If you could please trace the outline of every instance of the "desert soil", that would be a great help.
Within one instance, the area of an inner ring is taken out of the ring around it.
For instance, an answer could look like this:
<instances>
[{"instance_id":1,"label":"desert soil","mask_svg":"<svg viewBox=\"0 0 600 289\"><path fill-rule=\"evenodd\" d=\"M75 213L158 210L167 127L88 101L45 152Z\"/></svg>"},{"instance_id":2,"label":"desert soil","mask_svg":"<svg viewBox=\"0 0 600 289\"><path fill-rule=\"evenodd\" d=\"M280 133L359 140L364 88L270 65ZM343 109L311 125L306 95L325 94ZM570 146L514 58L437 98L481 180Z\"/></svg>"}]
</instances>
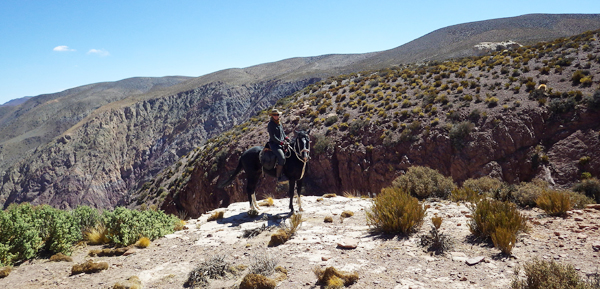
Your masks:
<instances>
[{"instance_id":1,"label":"desert soil","mask_svg":"<svg viewBox=\"0 0 600 289\"><path fill-rule=\"evenodd\" d=\"M78 247L73 254L74 262L51 262L46 259L34 259L14 268L9 276L0 280L0 288L111 288L115 283L124 281L131 276L139 276L144 288L182 288L190 272L201 263L216 255L224 255L226 261L234 265L251 265L255 258L267 256L289 271L286 279L279 282L277 288L320 288L312 269L333 266L339 270L358 273L360 280L349 288L507 288L513 278L515 268L535 258L572 264L583 276L597 272L600 262L600 210L591 208L570 211L566 218L549 217L537 209L521 211L529 220L530 231L520 235L511 257L505 257L489 243L473 240L468 227L470 211L466 205L445 201L425 201L428 207L426 221L417 232L408 237L384 236L371 233L364 214L371 206L371 199L336 196L319 201L316 196L302 197L304 221L295 236L283 245L268 248L267 243L279 224L288 220L288 199L274 200L274 207L261 207L260 215L253 217L248 215L248 202L231 204L225 211L224 219L206 222L212 212L187 222L186 229L156 240L148 248L132 250L128 256L108 257L87 257L88 250L101 248L97 246ZM440 230L452 240L454 246L444 254L437 255L427 251L420 243L420 236L429 233L433 214L444 217ZM71 275L73 263L83 263L86 259L108 262L109 268L98 273ZM209 288L230 288L238 284L245 273L210 282ZM244 231L272 225L254 238L243 238ZM342 211L352 211L354 216L341 218ZM324 223L325 216L333 217L333 223ZM344 249L339 246L355 247L354 249Z\"/></svg>"}]
</instances>

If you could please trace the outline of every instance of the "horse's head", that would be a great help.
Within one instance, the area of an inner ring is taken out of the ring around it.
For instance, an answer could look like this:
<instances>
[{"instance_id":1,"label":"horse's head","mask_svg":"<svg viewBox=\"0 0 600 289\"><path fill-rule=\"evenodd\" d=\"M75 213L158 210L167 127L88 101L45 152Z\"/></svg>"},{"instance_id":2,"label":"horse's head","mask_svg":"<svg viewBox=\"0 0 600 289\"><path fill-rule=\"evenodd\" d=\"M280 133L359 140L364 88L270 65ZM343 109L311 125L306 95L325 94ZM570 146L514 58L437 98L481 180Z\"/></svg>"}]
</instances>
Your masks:
<instances>
[{"instance_id":1,"label":"horse's head","mask_svg":"<svg viewBox=\"0 0 600 289\"><path fill-rule=\"evenodd\" d=\"M308 161L309 157L310 149L310 135L309 137L310 130L306 131L302 130L300 131L295 131L296 135L295 141L294 144L294 150L296 151L298 158L299 158L305 162Z\"/></svg>"}]
</instances>

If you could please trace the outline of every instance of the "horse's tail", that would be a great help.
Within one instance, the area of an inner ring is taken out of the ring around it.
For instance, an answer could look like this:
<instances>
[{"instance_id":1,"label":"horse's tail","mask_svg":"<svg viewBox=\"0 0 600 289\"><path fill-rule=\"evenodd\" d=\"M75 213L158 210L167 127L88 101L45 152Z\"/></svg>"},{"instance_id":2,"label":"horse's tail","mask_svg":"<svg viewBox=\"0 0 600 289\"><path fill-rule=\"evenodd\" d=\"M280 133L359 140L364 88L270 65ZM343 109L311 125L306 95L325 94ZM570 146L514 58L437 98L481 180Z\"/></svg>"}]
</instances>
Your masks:
<instances>
[{"instance_id":1,"label":"horse's tail","mask_svg":"<svg viewBox=\"0 0 600 289\"><path fill-rule=\"evenodd\" d=\"M220 184L217 187L221 189L231 184L233 180L234 180L241 170L243 166L242 167L241 157L240 160L239 159L238 164L235 170L230 176L229 178Z\"/></svg>"}]
</instances>

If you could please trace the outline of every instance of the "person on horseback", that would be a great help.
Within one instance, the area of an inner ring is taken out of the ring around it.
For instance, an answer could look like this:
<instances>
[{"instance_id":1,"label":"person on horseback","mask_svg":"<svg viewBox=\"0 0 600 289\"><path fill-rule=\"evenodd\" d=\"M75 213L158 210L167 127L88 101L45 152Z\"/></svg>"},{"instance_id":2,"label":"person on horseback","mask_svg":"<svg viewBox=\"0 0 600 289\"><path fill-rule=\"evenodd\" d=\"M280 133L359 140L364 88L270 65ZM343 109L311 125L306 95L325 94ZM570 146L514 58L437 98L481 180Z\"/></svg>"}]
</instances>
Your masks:
<instances>
[{"instance_id":1,"label":"person on horseback","mask_svg":"<svg viewBox=\"0 0 600 289\"><path fill-rule=\"evenodd\" d=\"M285 133L282 125L280 119L281 112L277 109L273 109L270 113L271 118L268 124L269 142L270 149L276 154L277 160L276 170L276 174L278 181L283 181L281 176L286 159L284 153L284 149L287 148L287 144L289 140Z\"/></svg>"}]
</instances>

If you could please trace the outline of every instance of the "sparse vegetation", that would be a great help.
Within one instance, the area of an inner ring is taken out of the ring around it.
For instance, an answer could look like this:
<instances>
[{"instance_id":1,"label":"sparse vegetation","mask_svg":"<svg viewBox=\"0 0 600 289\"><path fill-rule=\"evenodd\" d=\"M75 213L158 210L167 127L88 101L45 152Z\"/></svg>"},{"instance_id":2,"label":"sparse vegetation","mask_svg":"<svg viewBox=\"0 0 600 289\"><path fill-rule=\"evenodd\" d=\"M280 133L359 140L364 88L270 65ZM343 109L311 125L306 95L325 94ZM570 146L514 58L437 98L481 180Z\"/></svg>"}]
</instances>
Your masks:
<instances>
[{"instance_id":1,"label":"sparse vegetation","mask_svg":"<svg viewBox=\"0 0 600 289\"><path fill-rule=\"evenodd\" d=\"M495 247L499 249L505 254L510 254L516 241L517 234L527 230L526 220L520 213L514 203L497 201L498 200L484 198L476 204L470 206L472 213L472 219L470 220L469 227L471 233L483 239L491 239Z\"/></svg>"},{"instance_id":2,"label":"sparse vegetation","mask_svg":"<svg viewBox=\"0 0 600 289\"><path fill-rule=\"evenodd\" d=\"M392 184L393 186L401 189L420 199L431 197L436 197L447 198L456 187L451 178L449 177L445 177L437 171L428 167L418 166L414 166L409 168L408 172L394 180Z\"/></svg>"},{"instance_id":3,"label":"sparse vegetation","mask_svg":"<svg viewBox=\"0 0 600 289\"><path fill-rule=\"evenodd\" d=\"M368 225L372 227L374 231L383 233L396 234L409 234L422 224L425 214L426 209L419 203L417 199L401 188L393 187L382 189L381 193L376 196L373 200L373 204L370 210L366 212L367 221Z\"/></svg>"},{"instance_id":4,"label":"sparse vegetation","mask_svg":"<svg viewBox=\"0 0 600 289\"><path fill-rule=\"evenodd\" d=\"M535 259L534 261L528 262L522 267L525 272L525 279L522 281L519 277L520 268L515 269L515 276L511 284L511 289L542 289L546 288L567 289L588 289L599 288L597 287L593 287L582 279L572 265L568 264L562 264L552 261L548 261Z\"/></svg>"}]
</instances>

